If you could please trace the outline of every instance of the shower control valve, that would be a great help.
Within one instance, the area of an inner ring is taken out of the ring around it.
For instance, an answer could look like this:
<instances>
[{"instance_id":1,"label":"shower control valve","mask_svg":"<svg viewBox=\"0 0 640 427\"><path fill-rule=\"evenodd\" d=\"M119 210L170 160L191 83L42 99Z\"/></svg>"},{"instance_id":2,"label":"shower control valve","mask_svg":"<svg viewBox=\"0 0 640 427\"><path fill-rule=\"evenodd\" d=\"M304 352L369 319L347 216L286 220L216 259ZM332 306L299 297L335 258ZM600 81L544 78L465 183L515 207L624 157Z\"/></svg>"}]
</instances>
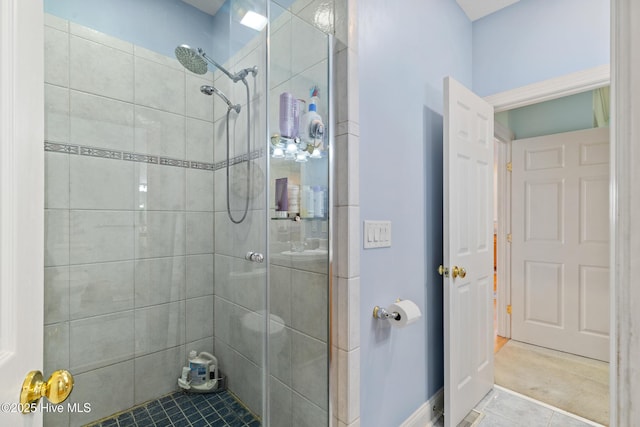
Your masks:
<instances>
[{"instance_id":1,"label":"shower control valve","mask_svg":"<svg viewBox=\"0 0 640 427\"><path fill-rule=\"evenodd\" d=\"M264 261L264 255L261 253L250 251L246 253L245 258L246 260L254 262L261 263Z\"/></svg>"}]
</instances>

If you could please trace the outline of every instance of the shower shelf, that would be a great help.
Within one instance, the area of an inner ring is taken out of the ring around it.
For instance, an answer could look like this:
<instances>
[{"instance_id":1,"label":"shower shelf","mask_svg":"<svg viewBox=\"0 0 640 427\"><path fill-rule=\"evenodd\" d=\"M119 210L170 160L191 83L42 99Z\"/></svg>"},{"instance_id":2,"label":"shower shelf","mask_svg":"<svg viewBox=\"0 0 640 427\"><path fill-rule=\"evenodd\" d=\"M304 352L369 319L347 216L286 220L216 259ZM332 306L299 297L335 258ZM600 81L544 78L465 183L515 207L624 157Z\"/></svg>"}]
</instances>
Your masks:
<instances>
[{"instance_id":1,"label":"shower shelf","mask_svg":"<svg viewBox=\"0 0 640 427\"><path fill-rule=\"evenodd\" d=\"M288 217L284 218L276 217L271 217L271 220L286 221L324 221L328 220L328 217L324 216L326 217Z\"/></svg>"}]
</instances>

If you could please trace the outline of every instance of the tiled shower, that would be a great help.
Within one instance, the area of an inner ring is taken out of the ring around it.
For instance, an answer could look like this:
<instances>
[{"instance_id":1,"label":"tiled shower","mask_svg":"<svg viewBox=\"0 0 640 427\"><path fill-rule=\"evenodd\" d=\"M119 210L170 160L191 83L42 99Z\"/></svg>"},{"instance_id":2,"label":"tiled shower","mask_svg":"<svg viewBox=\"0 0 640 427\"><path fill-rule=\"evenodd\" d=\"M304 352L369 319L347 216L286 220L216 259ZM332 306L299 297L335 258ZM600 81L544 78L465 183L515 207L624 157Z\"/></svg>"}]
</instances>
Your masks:
<instances>
[{"instance_id":1,"label":"tiled shower","mask_svg":"<svg viewBox=\"0 0 640 427\"><path fill-rule=\"evenodd\" d=\"M328 218L301 223L271 220L273 204L268 198L270 179L297 171L301 176L328 179L327 159L300 167L270 160L266 124L277 133L277 112L274 101L283 90L298 92L302 98L310 85L319 84L325 97L319 112L328 115L327 36L295 15L272 2L271 51L271 78L267 81L266 31L258 34L225 58L225 66L232 70L257 64L262 73L250 81L252 150L247 154L243 114L231 119L230 204L239 217L247 190L244 186L245 162L252 161L250 209L243 224L231 224L226 209L226 106L217 98L200 94L200 85L213 84L245 108L243 89L217 71L198 76L184 69L175 58L52 14L45 15L45 372L68 368L77 382L70 401L91 404L90 413L45 414L45 426L73 426L87 424L177 391L177 379L191 349L216 354L229 391L257 418L262 418L267 407L271 426L323 426L328 424L328 256L307 257L290 251L292 239L316 243L328 239ZM265 264L249 263L244 256L248 250L269 254ZM266 313L270 313L269 338L265 339ZM282 57L273 65L279 50ZM189 40L175 40L176 46Z\"/></svg>"}]
</instances>

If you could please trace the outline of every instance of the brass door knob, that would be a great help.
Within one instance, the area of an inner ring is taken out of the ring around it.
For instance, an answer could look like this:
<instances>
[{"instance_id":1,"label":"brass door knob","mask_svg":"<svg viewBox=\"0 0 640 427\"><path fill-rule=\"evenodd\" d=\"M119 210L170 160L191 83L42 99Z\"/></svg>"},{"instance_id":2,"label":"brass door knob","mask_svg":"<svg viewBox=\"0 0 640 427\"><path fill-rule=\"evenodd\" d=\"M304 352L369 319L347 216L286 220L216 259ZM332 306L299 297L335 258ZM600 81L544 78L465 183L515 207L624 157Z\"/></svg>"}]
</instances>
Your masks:
<instances>
[{"instance_id":1,"label":"brass door knob","mask_svg":"<svg viewBox=\"0 0 640 427\"><path fill-rule=\"evenodd\" d=\"M444 265L439 265L438 270L437 270L440 276L448 277L449 276L449 272L448 268L443 266Z\"/></svg>"},{"instance_id":2,"label":"brass door knob","mask_svg":"<svg viewBox=\"0 0 640 427\"><path fill-rule=\"evenodd\" d=\"M66 400L71 393L74 383L73 377L70 372L63 370L54 371L45 383L42 373L36 370L28 373L23 383L20 395L20 402L23 413L28 413L35 408L41 397L46 397L52 404L59 404Z\"/></svg>"},{"instance_id":3,"label":"brass door knob","mask_svg":"<svg viewBox=\"0 0 640 427\"><path fill-rule=\"evenodd\" d=\"M462 267L454 266L452 269L452 275L454 279L458 277L463 278L466 276L466 270Z\"/></svg>"}]
</instances>

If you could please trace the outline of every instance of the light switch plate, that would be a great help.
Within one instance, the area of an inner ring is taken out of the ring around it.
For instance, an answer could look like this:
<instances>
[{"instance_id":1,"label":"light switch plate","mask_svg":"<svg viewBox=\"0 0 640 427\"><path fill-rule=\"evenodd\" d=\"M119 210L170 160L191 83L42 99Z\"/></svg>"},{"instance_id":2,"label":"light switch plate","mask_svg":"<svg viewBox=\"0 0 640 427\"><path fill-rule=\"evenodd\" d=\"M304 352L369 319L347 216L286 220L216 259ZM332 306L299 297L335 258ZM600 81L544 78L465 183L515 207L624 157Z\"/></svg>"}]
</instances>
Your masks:
<instances>
[{"instance_id":1,"label":"light switch plate","mask_svg":"<svg viewBox=\"0 0 640 427\"><path fill-rule=\"evenodd\" d=\"M365 249L391 247L391 221L380 221L364 220L363 243Z\"/></svg>"}]
</instances>

